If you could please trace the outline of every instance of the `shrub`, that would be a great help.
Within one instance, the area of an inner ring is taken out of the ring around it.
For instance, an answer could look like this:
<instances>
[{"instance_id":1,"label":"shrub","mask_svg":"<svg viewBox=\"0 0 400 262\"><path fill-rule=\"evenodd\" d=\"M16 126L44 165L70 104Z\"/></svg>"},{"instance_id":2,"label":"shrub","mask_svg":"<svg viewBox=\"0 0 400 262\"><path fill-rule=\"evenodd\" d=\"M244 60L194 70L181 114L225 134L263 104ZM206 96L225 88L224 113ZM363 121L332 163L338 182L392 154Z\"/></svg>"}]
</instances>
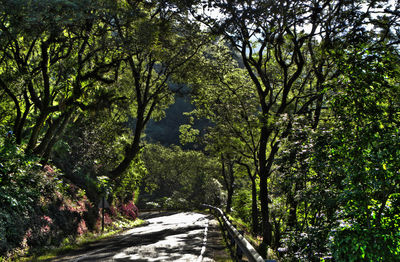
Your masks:
<instances>
[{"instance_id":1,"label":"shrub","mask_svg":"<svg viewBox=\"0 0 400 262\"><path fill-rule=\"evenodd\" d=\"M58 244L67 236L74 236L85 231L88 227L86 221L89 204L84 192L72 187L62 179L62 175L58 173L51 166L46 166L42 169L35 158L27 155L16 145L12 139L0 137L0 257L19 247L42 247L49 244Z\"/></svg>"},{"instance_id":2,"label":"shrub","mask_svg":"<svg viewBox=\"0 0 400 262\"><path fill-rule=\"evenodd\" d=\"M0 254L4 254L16 247L20 245L31 223L32 215L41 210L38 206L40 202L40 196L44 185L40 183L41 178L38 174L39 169L35 164L34 159L24 155L23 151L16 146L12 138L7 138L1 137L0 140ZM4 131L0 129L0 134Z\"/></svg>"},{"instance_id":3,"label":"shrub","mask_svg":"<svg viewBox=\"0 0 400 262\"><path fill-rule=\"evenodd\" d=\"M127 202L129 203L122 204L118 207L118 211L123 215L132 219L136 219L138 215L139 210L138 209L135 204L131 201Z\"/></svg>"},{"instance_id":4,"label":"shrub","mask_svg":"<svg viewBox=\"0 0 400 262\"><path fill-rule=\"evenodd\" d=\"M238 191L237 194L234 195L233 200L233 214L234 216L239 218L243 221L250 224L251 220L251 192L243 189L243 190Z\"/></svg>"},{"instance_id":5,"label":"shrub","mask_svg":"<svg viewBox=\"0 0 400 262\"><path fill-rule=\"evenodd\" d=\"M334 233L333 254L336 261L393 261L400 261L400 231L398 230L390 231L382 229L376 227L370 230L368 230L357 224L353 224L348 227L342 227Z\"/></svg>"}]
</instances>

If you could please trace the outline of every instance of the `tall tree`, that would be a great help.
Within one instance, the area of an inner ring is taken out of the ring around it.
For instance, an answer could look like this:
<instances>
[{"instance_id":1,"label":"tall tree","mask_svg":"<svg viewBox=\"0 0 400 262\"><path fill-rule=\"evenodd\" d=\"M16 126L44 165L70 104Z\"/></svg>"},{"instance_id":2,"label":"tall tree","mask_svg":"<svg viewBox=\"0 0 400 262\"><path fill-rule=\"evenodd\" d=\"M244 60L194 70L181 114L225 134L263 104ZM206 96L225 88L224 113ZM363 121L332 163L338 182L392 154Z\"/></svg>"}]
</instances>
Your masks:
<instances>
[{"instance_id":1,"label":"tall tree","mask_svg":"<svg viewBox=\"0 0 400 262\"><path fill-rule=\"evenodd\" d=\"M156 1L150 2L137 1L115 2L111 23L115 37L115 43L124 55L122 69L126 75L124 84L131 88L127 95L129 100L132 105L131 114L134 120L132 139L130 143L126 145L123 157L118 164L108 174L113 179L118 179L129 167L132 161L139 152L142 134L146 125L151 118L158 118L162 117L164 110L173 100L173 91L169 86L173 79L181 70L183 65L195 57L208 40L207 36L201 33L196 23L191 23L184 14L179 12L171 6Z\"/></svg>"},{"instance_id":2,"label":"tall tree","mask_svg":"<svg viewBox=\"0 0 400 262\"><path fill-rule=\"evenodd\" d=\"M395 159L385 150L380 151L377 147L390 148L383 145L388 141L387 132L391 133L395 125L387 116L392 109L396 107L396 103L392 96L396 91L397 76L395 66L399 52L394 48L398 43L396 32L398 18L390 9L378 8L374 12L382 16L372 15L367 19L353 24L349 33L336 40L335 45L330 51L336 65L337 76L326 83L328 105L332 111L325 115L322 128L314 130L298 127L289 139L296 143L290 142L279 157L280 161L284 159L292 164L280 162L283 180L279 180L282 192L287 195L288 215L287 226L294 226L295 231L284 233L294 241L287 245L290 255L307 260L317 259L332 252L331 248L334 247L336 259L373 260L393 260L397 253L393 251L392 246L383 240L379 241L384 246L371 248L371 239L392 239L393 229L388 230L388 225L377 221L379 210L388 194L393 201L395 198L388 186L395 179L388 170L380 170L379 166L385 161L380 158ZM372 234L364 234L359 231L371 232L367 228L367 220L372 224L377 224ZM368 186L371 182L379 192L386 192L379 196L374 195ZM385 179L386 190L382 190L379 178ZM345 241L361 243L350 250L346 247L353 246ZM390 211L381 213L389 216L385 219L393 222ZM387 127L384 132L376 126L381 123ZM361 12L362 16L368 17L369 11ZM388 143L397 144L395 137ZM369 165L377 166L373 172ZM380 250L369 254L371 249ZM375 177L370 172L380 174ZM337 235L337 239L333 241L333 235ZM369 211L360 211L368 207ZM395 161L388 160L392 165ZM311 136L305 135L307 131ZM356 214L369 214L365 216Z\"/></svg>"},{"instance_id":3,"label":"tall tree","mask_svg":"<svg viewBox=\"0 0 400 262\"><path fill-rule=\"evenodd\" d=\"M188 81L193 91L192 98L197 108L191 113L200 118L208 118L212 124L205 135L206 149L221 160L223 176L228 194L228 198L226 210L230 211L233 189L232 185L235 179L233 165L238 164L244 166L252 186L252 224L254 233L258 233L258 216L256 182L258 164L257 153L259 142L259 113L256 91L252 81L245 70L238 67L238 62L234 59L235 55L227 46L224 40L205 50L201 61L189 66L197 74ZM191 132L190 127L183 126L182 131Z\"/></svg>"},{"instance_id":4,"label":"tall tree","mask_svg":"<svg viewBox=\"0 0 400 262\"><path fill-rule=\"evenodd\" d=\"M323 99L323 83L330 73L328 60L323 57L324 51L341 32L351 16L354 9L349 8L357 4L340 1L322 1L208 1L208 7L216 9L221 15L214 19L205 5L203 13L193 11L193 15L206 24L214 33L221 33L229 42L231 46L241 54L243 63L256 88L262 114L260 130L258 157L263 238L261 250L265 257L266 246L270 246L272 237L268 201L268 180L272 172L275 158L279 150L281 141L291 133L292 129L294 116L300 114L308 114L313 121L317 124ZM275 125L276 121L283 118L287 119L281 125Z\"/></svg>"}]
</instances>

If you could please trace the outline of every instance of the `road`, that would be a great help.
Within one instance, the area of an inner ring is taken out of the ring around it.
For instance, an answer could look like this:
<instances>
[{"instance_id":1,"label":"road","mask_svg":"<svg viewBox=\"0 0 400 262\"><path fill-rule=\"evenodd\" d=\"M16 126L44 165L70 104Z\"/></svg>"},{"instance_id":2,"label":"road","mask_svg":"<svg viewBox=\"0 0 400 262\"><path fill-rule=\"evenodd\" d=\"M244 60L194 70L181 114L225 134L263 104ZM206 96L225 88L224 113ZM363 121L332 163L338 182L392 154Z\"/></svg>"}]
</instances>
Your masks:
<instances>
[{"instance_id":1,"label":"road","mask_svg":"<svg viewBox=\"0 0 400 262\"><path fill-rule=\"evenodd\" d=\"M152 214L146 219L148 225L129 230L115 237L93 244L78 252L64 256L52 261L71 261L75 262L92 261L114 261L118 262L135 261L145 262L158 261L190 261L201 262L214 261L215 255L224 251L224 247L218 237L219 233L218 224L212 216L191 212L186 212L182 213L168 213Z\"/></svg>"}]
</instances>

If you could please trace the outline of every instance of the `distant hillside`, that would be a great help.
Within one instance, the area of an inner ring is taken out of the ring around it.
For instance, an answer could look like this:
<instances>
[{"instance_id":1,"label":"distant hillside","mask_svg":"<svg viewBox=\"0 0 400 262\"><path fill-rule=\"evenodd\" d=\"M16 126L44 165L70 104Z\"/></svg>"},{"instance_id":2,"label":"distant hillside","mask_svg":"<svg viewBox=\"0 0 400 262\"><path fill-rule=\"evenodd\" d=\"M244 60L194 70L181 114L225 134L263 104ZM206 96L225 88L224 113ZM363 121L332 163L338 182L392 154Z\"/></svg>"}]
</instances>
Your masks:
<instances>
[{"instance_id":1,"label":"distant hillside","mask_svg":"<svg viewBox=\"0 0 400 262\"><path fill-rule=\"evenodd\" d=\"M184 124L189 124L189 117L183 113L192 111L195 107L191 104L190 99L187 95L183 96L182 94L175 94L175 103L170 106L166 111L166 117L159 121L151 120L148 125L145 132L146 136L146 140L150 142L158 142L165 146L176 145L180 145L184 148L189 149L198 148L200 145L184 145L182 146L179 140L179 127ZM208 126L208 121L204 120L195 121L195 128L200 130L202 135L204 133L204 129Z\"/></svg>"}]
</instances>

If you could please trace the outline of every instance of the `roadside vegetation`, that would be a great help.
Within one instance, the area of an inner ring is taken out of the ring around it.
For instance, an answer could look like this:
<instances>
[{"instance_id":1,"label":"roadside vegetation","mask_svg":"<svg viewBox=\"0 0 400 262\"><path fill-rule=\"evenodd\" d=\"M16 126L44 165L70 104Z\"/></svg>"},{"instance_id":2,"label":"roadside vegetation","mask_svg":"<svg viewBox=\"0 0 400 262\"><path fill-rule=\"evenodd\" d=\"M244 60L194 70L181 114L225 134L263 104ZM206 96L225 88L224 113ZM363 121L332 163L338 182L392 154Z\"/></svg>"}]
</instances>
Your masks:
<instances>
[{"instance_id":1,"label":"roadside vegetation","mask_svg":"<svg viewBox=\"0 0 400 262\"><path fill-rule=\"evenodd\" d=\"M1 225L1 251L9 254L1 259L7 262L7 257L15 259L22 255L30 258L19 258L23 261L28 261L49 252L53 255L78 247L90 241L98 240L102 238L142 224L144 220L136 219L139 211L133 203L133 199L123 204L115 201L116 207L111 206L105 213L105 231L102 235L102 220L100 211L87 197L84 191L64 177L60 170L53 169L50 165L41 166L36 157L27 157L9 136L0 139L1 149L1 167L3 172L7 172L8 178L1 180L2 184L0 198L3 204L0 209Z\"/></svg>"}]
</instances>

